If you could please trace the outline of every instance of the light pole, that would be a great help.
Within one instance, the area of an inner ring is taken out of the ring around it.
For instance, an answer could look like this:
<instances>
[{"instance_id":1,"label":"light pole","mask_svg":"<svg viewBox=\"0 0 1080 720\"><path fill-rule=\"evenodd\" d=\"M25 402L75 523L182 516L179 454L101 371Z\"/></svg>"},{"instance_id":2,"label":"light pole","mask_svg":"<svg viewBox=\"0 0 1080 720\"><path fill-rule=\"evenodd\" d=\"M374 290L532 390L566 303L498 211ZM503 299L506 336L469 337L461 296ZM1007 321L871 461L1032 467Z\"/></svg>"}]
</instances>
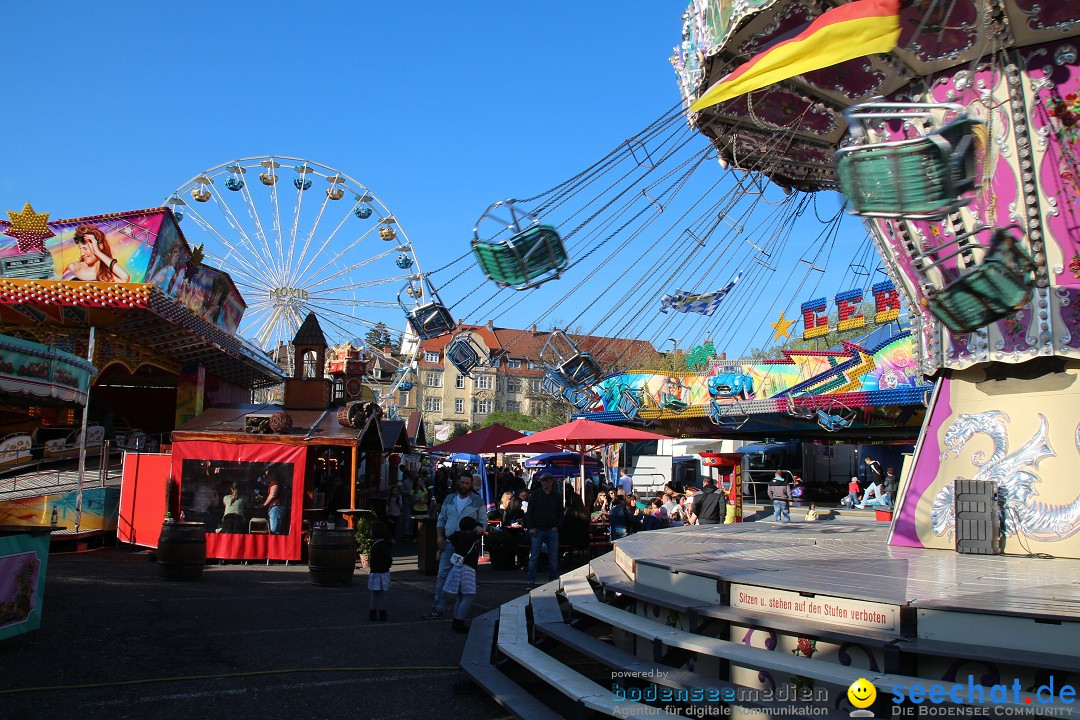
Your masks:
<instances>
[{"instance_id":1,"label":"light pole","mask_svg":"<svg viewBox=\"0 0 1080 720\"><path fill-rule=\"evenodd\" d=\"M670 338L666 339L673 344L672 359L672 365L673 373L676 372L676 363L677 343L678 343L677 339L668 337Z\"/></svg>"}]
</instances>

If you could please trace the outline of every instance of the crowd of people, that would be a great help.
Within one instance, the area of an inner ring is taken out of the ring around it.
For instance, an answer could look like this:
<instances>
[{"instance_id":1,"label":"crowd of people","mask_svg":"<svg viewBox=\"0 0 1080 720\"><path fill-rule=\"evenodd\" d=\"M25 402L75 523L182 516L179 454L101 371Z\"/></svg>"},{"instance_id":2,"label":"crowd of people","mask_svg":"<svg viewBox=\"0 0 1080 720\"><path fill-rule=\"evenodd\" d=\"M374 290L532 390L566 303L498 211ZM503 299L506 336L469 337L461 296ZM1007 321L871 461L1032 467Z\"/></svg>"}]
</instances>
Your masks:
<instances>
[{"instance_id":1,"label":"crowd of people","mask_svg":"<svg viewBox=\"0 0 1080 720\"><path fill-rule=\"evenodd\" d=\"M521 467L499 467L493 471L498 501L489 511L480 494L481 475L476 467L455 465L420 472L401 468L399 481L390 487L386 510L386 522L379 535L387 544L381 545L378 567L373 563L368 581L372 596L370 619L384 620L391 559L387 551L390 540L416 540L416 517L437 517L436 529L439 561L432 607L424 619L444 618L452 601L452 629L467 632L466 618L476 591L476 571L487 530L510 539L515 565L526 574L530 587L534 586L544 557L548 580L558 578L560 561L567 554L596 545L606 548L613 541L638 532L685 525L714 525L733 521L735 509L723 488L707 477L698 489L673 479L658 492L638 495L628 468L621 469L615 481L596 476L586 479L583 494L576 493L571 480L543 472L528 482ZM802 498L802 483L795 477L794 488L778 469L767 488L775 523L789 523L791 503ZM867 457L871 483L861 496L857 481L849 499L858 507L874 502L866 497L876 491L880 502L889 502L897 489L893 470L881 471L880 464ZM805 520L817 520L820 514L811 504Z\"/></svg>"}]
</instances>

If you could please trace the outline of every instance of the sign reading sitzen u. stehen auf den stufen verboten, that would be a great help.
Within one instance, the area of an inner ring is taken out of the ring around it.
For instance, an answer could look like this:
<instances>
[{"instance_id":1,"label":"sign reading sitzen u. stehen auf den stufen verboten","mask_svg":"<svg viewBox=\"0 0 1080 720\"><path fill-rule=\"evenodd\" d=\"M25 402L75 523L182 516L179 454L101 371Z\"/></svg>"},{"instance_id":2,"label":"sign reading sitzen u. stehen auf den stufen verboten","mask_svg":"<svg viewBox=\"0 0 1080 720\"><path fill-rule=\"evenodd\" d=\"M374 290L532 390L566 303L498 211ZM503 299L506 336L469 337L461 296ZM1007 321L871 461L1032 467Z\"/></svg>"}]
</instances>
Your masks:
<instances>
[{"instance_id":1,"label":"sign reading sitzen u. stehen auf den stufen verboten","mask_svg":"<svg viewBox=\"0 0 1080 720\"><path fill-rule=\"evenodd\" d=\"M820 595L808 597L796 592L748 585L732 584L730 588L730 607L780 614L789 617L799 617L821 623L842 627L861 627L893 632L899 632L899 612L898 607L879 603Z\"/></svg>"}]
</instances>

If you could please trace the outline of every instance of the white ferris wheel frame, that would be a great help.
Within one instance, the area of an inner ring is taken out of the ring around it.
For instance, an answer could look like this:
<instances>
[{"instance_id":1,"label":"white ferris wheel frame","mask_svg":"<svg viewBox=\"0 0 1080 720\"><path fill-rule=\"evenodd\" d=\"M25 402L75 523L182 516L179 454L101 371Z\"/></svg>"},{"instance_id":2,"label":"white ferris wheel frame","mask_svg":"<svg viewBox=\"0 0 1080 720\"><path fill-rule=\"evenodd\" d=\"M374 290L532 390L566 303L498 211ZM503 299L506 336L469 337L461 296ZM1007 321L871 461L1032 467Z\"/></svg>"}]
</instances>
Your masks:
<instances>
[{"instance_id":1,"label":"white ferris wheel frame","mask_svg":"<svg viewBox=\"0 0 1080 720\"><path fill-rule=\"evenodd\" d=\"M337 343L361 337L381 321L388 329L395 327L384 320L372 321L357 313L365 308L383 311L401 309L400 295L410 298L414 308L431 300L413 244L393 213L366 185L325 164L277 154L234 159L197 174L169 194L163 204L198 227L204 238L205 262L230 274L248 306L237 334L253 334L253 342L266 352L290 342L309 311L315 313ZM406 357L392 381L375 383L373 377L364 378L384 403L415 368L418 343L410 342L411 330L406 323L400 350ZM384 259L395 264L404 257L412 262L390 277L370 277L373 264ZM320 204L308 229L302 225L305 195L314 194ZM291 226L282 223L283 196L294 195ZM385 299L357 298L357 291L388 286ZM329 220L333 229L323 237L316 234L326 218L339 216L338 205L345 211L341 220ZM353 220L366 224L362 231L342 230ZM262 204L256 202L255 187L268 193ZM365 205L372 212L362 219L356 212ZM216 208L216 225L204 208ZM226 187L231 179L240 180L240 187ZM278 184L281 179L294 180L283 187ZM374 252L362 252L373 244ZM268 205L271 213L259 212ZM387 242L386 227L392 231Z\"/></svg>"}]
</instances>

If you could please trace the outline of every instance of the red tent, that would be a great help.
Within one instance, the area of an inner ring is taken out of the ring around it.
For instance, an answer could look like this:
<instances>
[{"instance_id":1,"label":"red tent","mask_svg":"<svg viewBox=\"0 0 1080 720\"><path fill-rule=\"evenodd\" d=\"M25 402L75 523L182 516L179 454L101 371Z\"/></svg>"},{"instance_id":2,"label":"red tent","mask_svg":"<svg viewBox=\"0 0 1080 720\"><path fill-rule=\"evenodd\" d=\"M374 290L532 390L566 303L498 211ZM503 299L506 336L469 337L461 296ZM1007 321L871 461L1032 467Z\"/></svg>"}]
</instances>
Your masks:
<instances>
[{"instance_id":1,"label":"red tent","mask_svg":"<svg viewBox=\"0 0 1080 720\"><path fill-rule=\"evenodd\" d=\"M502 452L498 449L500 445L526 437L523 433L496 423L440 444L429 449L434 452L480 454ZM553 445L548 445L541 443L532 452L556 452L561 449Z\"/></svg>"},{"instance_id":2,"label":"red tent","mask_svg":"<svg viewBox=\"0 0 1080 720\"><path fill-rule=\"evenodd\" d=\"M592 421L582 418L577 420L502 444L499 449L503 451L519 449L540 452L536 447L547 444L557 445L560 449L575 451L581 453L581 475L582 489L584 485L584 454L587 450L613 443L666 439L671 439L666 436L650 432Z\"/></svg>"}]
</instances>

